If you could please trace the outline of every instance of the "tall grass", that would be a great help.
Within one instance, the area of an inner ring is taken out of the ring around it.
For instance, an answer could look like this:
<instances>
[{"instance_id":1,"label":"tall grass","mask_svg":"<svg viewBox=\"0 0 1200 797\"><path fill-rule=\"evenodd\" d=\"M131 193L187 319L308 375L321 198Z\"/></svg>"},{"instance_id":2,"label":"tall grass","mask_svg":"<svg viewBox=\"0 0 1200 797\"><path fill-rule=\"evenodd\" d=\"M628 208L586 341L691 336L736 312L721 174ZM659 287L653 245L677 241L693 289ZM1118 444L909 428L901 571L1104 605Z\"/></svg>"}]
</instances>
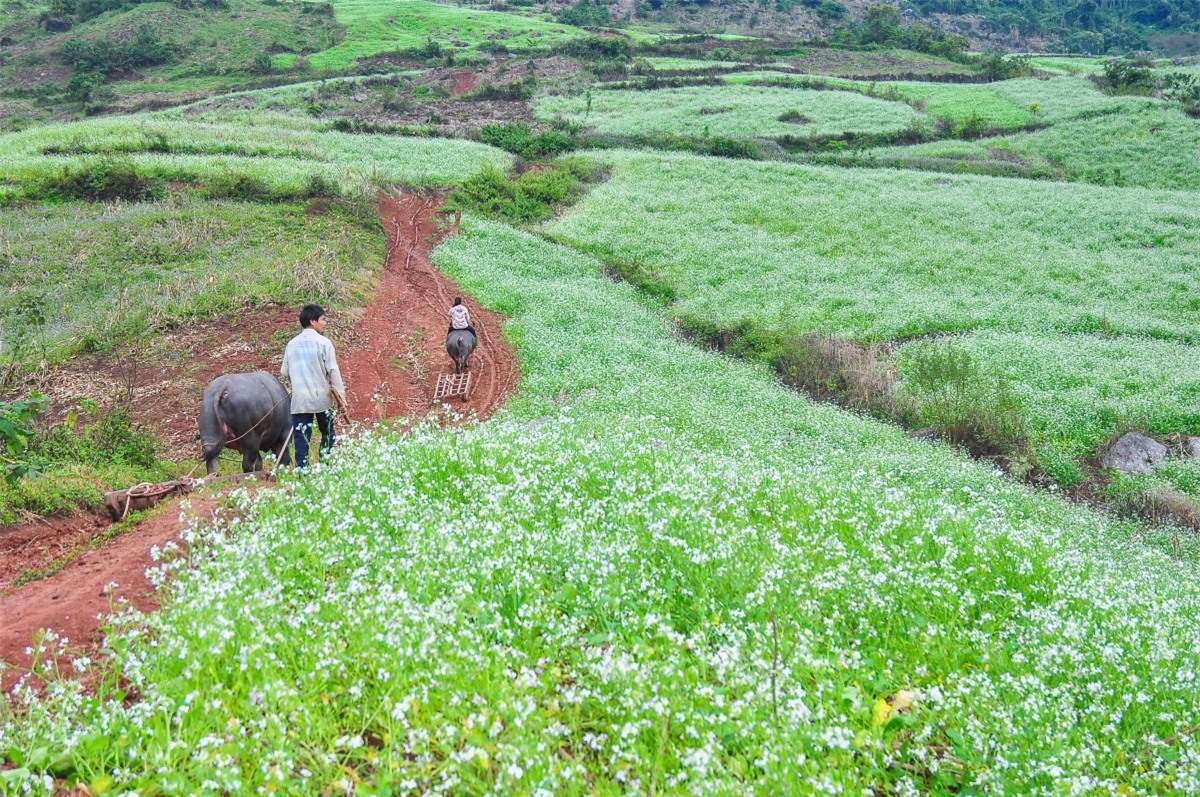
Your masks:
<instances>
[{"instance_id":1,"label":"tall grass","mask_svg":"<svg viewBox=\"0 0 1200 797\"><path fill-rule=\"evenodd\" d=\"M383 258L383 236L339 212L309 215L302 205L178 200L161 202L107 205L88 203L19 206L0 213L0 274L7 289L0 296L0 358L56 361L81 351L107 349L188 319L225 319L249 304L324 300L336 306L360 297L369 278Z\"/></svg>"}]
</instances>

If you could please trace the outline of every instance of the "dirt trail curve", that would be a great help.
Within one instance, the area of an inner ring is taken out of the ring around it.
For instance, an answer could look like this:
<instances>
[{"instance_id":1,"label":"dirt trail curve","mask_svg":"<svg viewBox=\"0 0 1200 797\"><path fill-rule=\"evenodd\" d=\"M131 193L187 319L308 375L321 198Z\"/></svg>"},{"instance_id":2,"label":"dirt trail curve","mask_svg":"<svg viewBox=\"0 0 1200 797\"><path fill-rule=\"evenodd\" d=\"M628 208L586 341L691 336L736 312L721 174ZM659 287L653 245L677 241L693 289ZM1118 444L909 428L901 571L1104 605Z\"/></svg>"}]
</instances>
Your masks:
<instances>
[{"instance_id":1,"label":"dirt trail curve","mask_svg":"<svg viewBox=\"0 0 1200 797\"><path fill-rule=\"evenodd\" d=\"M441 240L457 231L457 222L440 215L441 196L407 192L379 196L379 215L388 239L388 253L377 289L339 360L347 382L351 421L366 423L399 416L418 418L428 413L438 373L452 368L444 349L448 320L446 312L459 288L432 266L431 253ZM191 517L209 519L219 504L217 497L192 498L192 509L182 521L177 503L162 507L132 529L77 558L52 576L14 587L22 570L43 568L102 532L108 523L89 517L43 521L0 530L0 660L16 666L0 676L0 689L9 689L31 661L25 651L39 629L49 628L70 639L73 650L94 653L100 641L102 616L117 599L125 599L143 611L156 607L154 592L145 575L152 548L177 538ZM470 362L475 382L469 400L454 399L447 403L465 416L489 417L516 387L520 376L516 354L502 339L502 316L485 310L464 295L481 342Z\"/></svg>"},{"instance_id":2,"label":"dirt trail curve","mask_svg":"<svg viewBox=\"0 0 1200 797\"><path fill-rule=\"evenodd\" d=\"M356 335L359 345L342 357L341 367L346 376L351 418L365 423L391 417L423 415L430 406L438 374L451 365L444 348L448 324L447 311L454 297L462 295L455 283L432 267L432 250L448 235L457 232L456 223L438 213L442 199L437 194L406 193L380 195L378 212L389 241L387 260L375 295L359 323ZM471 360L474 384L468 401L452 400L449 406L465 415L474 414L481 419L488 418L518 384L519 372L515 354L502 340L502 316L480 308L470 297L463 296L479 336L479 346Z\"/></svg>"}]
</instances>

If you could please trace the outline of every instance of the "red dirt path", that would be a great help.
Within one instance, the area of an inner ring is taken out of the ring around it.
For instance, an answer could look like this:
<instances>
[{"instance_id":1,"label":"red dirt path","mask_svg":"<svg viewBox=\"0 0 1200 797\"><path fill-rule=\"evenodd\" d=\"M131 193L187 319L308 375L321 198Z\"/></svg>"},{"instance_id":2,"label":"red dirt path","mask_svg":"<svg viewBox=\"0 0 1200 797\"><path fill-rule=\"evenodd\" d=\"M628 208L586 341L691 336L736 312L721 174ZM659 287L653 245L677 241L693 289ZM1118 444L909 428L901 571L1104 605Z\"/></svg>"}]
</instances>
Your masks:
<instances>
[{"instance_id":1,"label":"red dirt path","mask_svg":"<svg viewBox=\"0 0 1200 797\"><path fill-rule=\"evenodd\" d=\"M428 412L437 375L452 366L444 348L448 307L459 288L432 266L431 252L445 236L457 232L457 224L439 215L440 196L406 193L379 197L379 216L388 237L388 253L378 287L350 338L354 342L341 355L341 369L346 379L351 421L368 423L397 416L420 417ZM0 689L8 689L31 662L25 651L40 628L50 628L70 639L72 649L96 653L104 615L113 601L124 599L143 611L156 608L156 600L146 576L151 548L176 538L185 527L175 502L164 507L113 540L80 556L54 575L16 587L11 586L23 570L45 567L70 550L85 543L109 525L105 520L86 516L29 523L0 530L0 660L16 667L0 676ZM502 317L485 310L464 296L479 336L479 347L470 359L475 382L469 400L451 400L450 406L464 415L488 418L504 401L520 380L516 354L502 341ZM190 517L209 518L219 504L218 497L193 498ZM241 370L267 366L254 360L268 355L257 350L242 364ZM274 310L266 329L282 328L284 317ZM161 404L161 394L149 393L147 402ZM104 587L113 582L118 585L109 595Z\"/></svg>"}]
</instances>

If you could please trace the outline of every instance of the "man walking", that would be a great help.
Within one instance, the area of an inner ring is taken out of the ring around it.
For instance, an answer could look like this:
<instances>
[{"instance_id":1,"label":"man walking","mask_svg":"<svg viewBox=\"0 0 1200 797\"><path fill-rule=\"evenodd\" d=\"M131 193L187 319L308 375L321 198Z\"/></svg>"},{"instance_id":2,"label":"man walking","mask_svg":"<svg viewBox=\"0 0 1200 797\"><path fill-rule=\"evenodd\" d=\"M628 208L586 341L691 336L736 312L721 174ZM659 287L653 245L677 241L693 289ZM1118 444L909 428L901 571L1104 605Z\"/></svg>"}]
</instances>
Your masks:
<instances>
[{"instance_id":1,"label":"man walking","mask_svg":"<svg viewBox=\"0 0 1200 797\"><path fill-rule=\"evenodd\" d=\"M295 458L297 468L307 468L309 447L314 421L321 432L320 452L323 459L334 445L333 407L330 398L344 414L347 410L345 389L340 373L333 344L323 334L328 324L322 306L307 303L300 311L299 320L302 331L287 344L280 371L282 377L291 381L291 417L295 443Z\"/></svg>"}]
</instances>

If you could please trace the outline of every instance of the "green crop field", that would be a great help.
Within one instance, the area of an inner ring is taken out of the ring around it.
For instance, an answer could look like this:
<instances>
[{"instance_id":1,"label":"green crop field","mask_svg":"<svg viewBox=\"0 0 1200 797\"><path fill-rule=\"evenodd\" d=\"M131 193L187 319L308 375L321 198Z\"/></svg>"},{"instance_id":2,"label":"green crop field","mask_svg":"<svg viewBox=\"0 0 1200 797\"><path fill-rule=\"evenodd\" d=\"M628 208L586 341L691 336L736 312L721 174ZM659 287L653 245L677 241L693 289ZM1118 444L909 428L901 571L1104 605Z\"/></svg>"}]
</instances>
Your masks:
<instances>
[{"instance_id":1,"label":"green crop field","mask_svg":"<svg viewBox=\"0 0 1200 797\"><path fill-rule=\"evenodd\" d=\"M981 84L908 81L879 81L870 83L823 76L797 76L768 71L734 73L723 77L724 81L733 85L766 82L778 87L792 87L803 90L815 81L825 85L909 102L935 118L946 120L959 127L968 121L981 130L1022 128L1031 125L1049 125L1071 118L1142 105L1142 98L1108 96L1102 93L1089 81L1081 78L1015 79Z\"/></svg>"},{"instance_id":2,"label":"green crop field","mask_svg":"<svg viewBox=\"0 0 1200 797\"><path fill-rule=\"evenodd\" d=\"M363 439L318 472L258 498L236 528L207 530L192 538L195 565L173 560L165 610L111 637L110 646L137 701L129 705L102 683L96 695L68 685L37 700L26 694L0 724L7 744L35 753L5 779L32 783L47 766L95 783L120 755L119 784L130 789L316 792L328 788L532 792L792 793L836 789L1047 791L1070 784L1147 792L1187 789L1195 764L1152 742L1174 734L1193 705L1200 582L1190 541L1179 558L1083 511L1027 491L951 453L908 440L898 430L809 402L777 386L764 370L700 352L675 340L654 306L604 277L597 262L508 228L476 223L438 252L437 262L484 302L506 313L524 365L523 387L505 414L483 426Z\"/></svg>"},{"instance_id":3,"label":"green crop field","mask_svg":"<svg viewBox=\"0 0 1200 797\"><path fill-rule=\"evenodd\" d=\"M391 183L445 185L462 179L486 163L506 168L512 157L492 147L466 141L362 135L299 129L294 126L254 125L210 124L166 116L151 115L96 120L0 136L0 167L10 182L33 182L66 166L100 156L124 156L150 173L171 180L206 180L218 174L247 174L280 191L299 190L314 175L320 175L348 191L364 186ZM45 154L48 148L61 154Z\"/></svg>"},{"instance_id":4,"label":"green crop field","mask_svg":"<svg viewBox=\"0 0 1200 797\"><path fill-rule=\"evenodd\" d=\"M1200 126L1176 107L1145 99L1123 98L1119 111L1058 122L1045 130L974 141L947 140L905 147L871 149L847 162L953 171L999 165L1020 173L1115 186L1137 186L1157 188L1200 189Z\"/></svg>"},{"instance_id":5,"label":"green crop field","mask_svg":"<svg viewBox=\"0 0 1200 797\"><path fill-rule=\"evenodd\" d=\"M602 154L616 172L552 228L555 234L618 260L636 263L659 278L679 296L673 311L702 327L729 329L747 321L786 333L821 331L867 341L990 327L1093 331L1103 318L1120 334L1144 334L1183 341L1200 341L1193 319L1200 234L1194 227L1200 200L1185 192L1131 190L1115 193L1094 187L875 170L843 170L768 163L744 163L677 155L622 152Z\"/></svg>"},{"instance_id":6,"label":"green crop field","mask_svg":"<svg viewBox=\"0 0 1200 797\"><path fill-rule=\"evenodd\" d=\"M1137 406L1159 406L1155 429L1200 434L1189 388L1162 388L1170 370L1196 353L1197 333L1200 199L1187 192L1111 190L1083 186L873 170L846 171L770 164L734 163L682 156L615 153L604 156L616 167L613 177L551 228L553 235L601 256L673 301L669 311L687 327L708 335L724 330L739 332L765 357L774 358L787 337L816 332L867 342L902 340L939 333L992 330L1046 337L1045 353L1025 358L1070 363L1072 347L1055 336L1082 333L1119 336L1135 349L1138 341L1168 341L1187 352L1173 357L1145 354L1140 379L1125 382L1121 399L1099 424L1089 413L1101 405L1086 399L1059 403L1013 360L1008 377L1040 398L1023 400L1035 449L1045 440L1075 456L1094 450L1104 436L1146 420ZM1059 366L1084 372L1092 367L1084 346L1079 364ZM1042 419L1047 412L1056 412L1054 425ZM989 367L999 356L981 358Z\"/></svg>"},{"instance_id":7,"label":"green crop field","mask_svg":"<svg viewBox=\"0 0 1200 797\"><path fill-rule=\"evenodd\" d=\"M807 91L751 86L700 86L652 91L622 90L600 90L591 93L589 110L587 97L548 95L537 100L537 114L546 121L560 116L586 125L602 133L632 136L670 133L684 136L777 137L786 136L805 137L836 135L845 132L898 132L916 122L918 113L902 103L876 99L850 92L828 91ZM780 121L780 117L793 111L800 116L800 121Z\"/></svg>"},{"instance_id":8,"label":"green crop field","mask_svg":"<svg viewBox=\"0 0 1200 797\"><path fill-rule=\"evenodd\" d=\"M334 0L335 18L346 30L345 38L336 46L311 55L309 59L312 68L322 70L346 68L356 60L385 52L421 47L430 39L443 46L469 50L489 41L515 49L545 48L584 34L581 30L531 16L485 11L439 4L428 0L396 0L392 2L377 0Z\"/></svg>"}]
</instances>

